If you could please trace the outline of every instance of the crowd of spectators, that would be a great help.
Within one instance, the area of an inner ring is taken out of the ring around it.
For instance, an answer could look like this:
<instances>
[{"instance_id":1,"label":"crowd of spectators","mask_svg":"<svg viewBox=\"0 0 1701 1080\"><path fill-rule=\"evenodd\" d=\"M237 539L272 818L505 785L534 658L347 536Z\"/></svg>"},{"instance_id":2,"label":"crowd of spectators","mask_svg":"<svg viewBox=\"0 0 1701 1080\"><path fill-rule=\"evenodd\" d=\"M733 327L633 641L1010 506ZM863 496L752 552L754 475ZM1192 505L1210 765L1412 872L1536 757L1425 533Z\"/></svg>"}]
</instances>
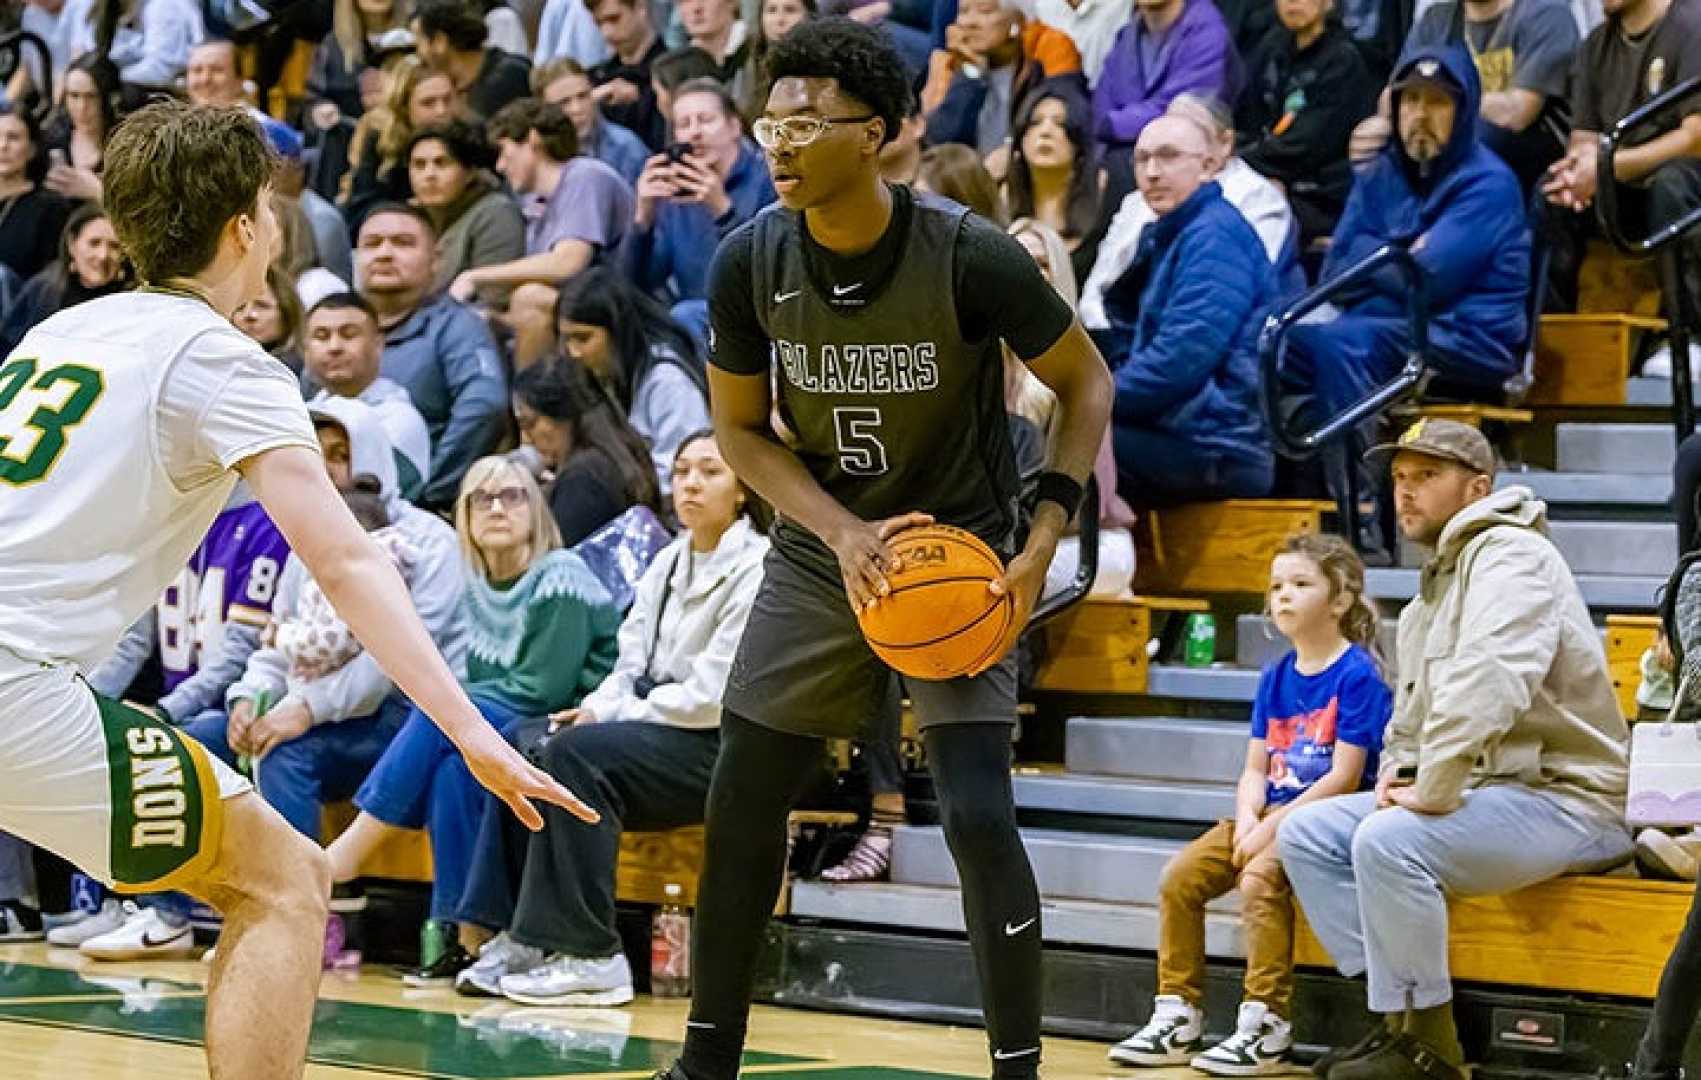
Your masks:
<instances>
[{"instance_id":1,"label":"crowd of spectators","mask_svg":"<svg viewBox=\"0 0 1701 1080\"><path fill-rule=\"evenodd\" d=\"M1534 304L1572 305L1582 250L1593 229L1598 135L1655 95L1701 73L1701 0L1346 0L1006 0L416 0L324 0L238 7L192 0L27 0L8 13L47 44L46 64L30 54L0 91L0 354L56 310L137 284L100 209L103 145L126 111L158 93L253 109L279 158L273 200L285 236L262 298L237 315L237 326L301 376L333 478L390 541L426 621L488 715L512 735L549 713L576 732L547 755L553 772L576 785L634 786L628 821L687 822L694 815L642 792L659 753L703 783L713 746L699 714L716 689L684 675L686 650L726 651L761 544L745 524L750 502L708 438L706 281L717 244L777 198L751 126L767 100L762 62L771 43L802 21L837 14L883 28L910 66L916 108L880 152L886 178L960 202L1018 235L1100 345L1117 381L1113 429L1101 459L1107 525L1136 509L1203 497L1260 496L1315 482L1342 494L1372 431L1344 439L1315 480L1280 473L1262 409L1258 333L1267 315L1388 243L1409 249L1428 286L1430 359L1450 389L1492 401L1526 361ZM618 994L630 975L609 969L608 829L533 839L480 830L479 795L447 747L359 652L327 658L300 645L323 615L298 563L273 564L265 581L192 568L102 680L122 694L144 657L187 662L156 706L221 754L265 756L260 792L309 835L325 802L354 796L363 813L335 853L345 878L391 827L427 825L437 851L436 915L461 921L467 953L421 975L441 978L496 933L483 989L534 961L542 967L524 992L546 1000L566 986ZM1413 923L1437 920L1417 871L1374 885L1343 851L1389 861L1430 842L1451 852L1425 872L1444 883L1481 869L1447 837L1388 834L1373 847L1359 823L1378 797L1359 795L1289 818L1279 839L1300 899L1340 913L1318 931L1344 968L1370 969L1373 1008L1397 999L1419 1014L1436 1001L1438 941L1394 952L1343 906L1361 888ZM1361 281L1297 331L1284 395L1299 415L1330 417L1401 365L1408 349L1404 282L1389 270ZM1631 221L1651 229L1701 204L1701 101L1633 134L1615 162ZM1447 548L1533 529L1527 504L1487 493L1493 458L1450 443L1433 455L1465 470L1408 476L1395 485L1453 484L1428 540ZM1592 813L1610 801L1619 762L1600 747L1560 810L1502 785L1507 806L1472 803L1487 818ZM685 530L641 581L611 579L586 547L642 533L637 520ZM1409 795L1432 813L1518 763L1458 756L1457 769L1429 770ZM1541 580L1560 629L1578 613L1547 550L1510 539L1500 574ZM1580 713L1548 716L1508 703L1501 729L1556 732L1581 744L1612 727L1592 699ZM1509 883L1622 854L1554 846L1491 881ZM581 910L573 920L545 919L525 898L573 876ZM1011 364L1009 411L1043 440L1048 409ZM1428 714L1407 709L1388 735L1389 761L1406 761ZM137 923L110 906L63 943L98 940ZM1574 660L1558 640L1518 678L1533 688ZM588 726L618 715L656 726L603 735ZM1392 533L1372 520L1358 543L1369 554L1390 544ZM1551 281L1533 281L1536 246L1552 250ZM1701 313L1701 281L1668 282ZM884 866L877 843L849 871Z\"/></svg>"}]
</instances>

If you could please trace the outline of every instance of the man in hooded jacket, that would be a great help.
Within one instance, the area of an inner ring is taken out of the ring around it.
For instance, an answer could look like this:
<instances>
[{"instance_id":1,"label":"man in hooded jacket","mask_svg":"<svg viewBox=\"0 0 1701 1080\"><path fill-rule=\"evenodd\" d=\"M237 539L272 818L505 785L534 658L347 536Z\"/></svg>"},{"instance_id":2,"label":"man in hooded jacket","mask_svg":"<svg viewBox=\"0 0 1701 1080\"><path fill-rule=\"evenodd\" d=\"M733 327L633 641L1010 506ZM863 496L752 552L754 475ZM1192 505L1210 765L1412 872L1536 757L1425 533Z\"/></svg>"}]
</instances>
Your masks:
<instances>
[{"instance_id":1,"label":"man in hooded jacket","mask_svg":"<svg viewBox=\"0 0 1701 1080\"><path fill-rule=\"evenodd\" d=\"M1521 369L1523 348L1528 336L1527 301L1530 279L1530 236L1518 181L1509 168L1477 138L1480 81L1469 55L1458 46L1439 45L1415 49L1398 69L1390 89L1398 134L1356 181L1336 231L1322 279L1333 280L1387 243L1407 248L1420 267L1428 302L1428 362L1441 378L1470 393L1498 400L1504 380ZM1412 344L1407 313L1410 285L1392 266L1334 298L1342 313L1334 321L1299 325L1291 334L1286 390L1310 400L1310 412L1317 422L1339 414L1399 371ZM1332 451L1328 483L1339 498L1348 467L1364 444L1351 434Z\"/></svg>"},{"instance_id":2,"label":"man in hooded jacket","mask_svg":"<svg viewBox=\"0 0 1701 1080\"><path fill-rule=\"evenodd\" d=\"M1383 1021L1355 1048L1330 1055L1318 1072L1329 1080L1462 1080L1464 1057L1451 1009L1447 903L1450 896L1504 894L1567 873L1597 873L1629 859L1633 847L1624 819L1628 771L1628 729L1618 707L1599 632L1565 560L1547 536L1546 507L1524 486L1494 490L1495 454L1480 431L1458 422L1422 420L1374 455L1391 455L1399 525L1406 538L1431 550L1416 596L1399 617L1396 696L1375 791L1322 800L1291 812L1278 832L1280 859L1311 926L1343 975L1366 975L1368 1006Z\"/></svg>"}]
</instances>

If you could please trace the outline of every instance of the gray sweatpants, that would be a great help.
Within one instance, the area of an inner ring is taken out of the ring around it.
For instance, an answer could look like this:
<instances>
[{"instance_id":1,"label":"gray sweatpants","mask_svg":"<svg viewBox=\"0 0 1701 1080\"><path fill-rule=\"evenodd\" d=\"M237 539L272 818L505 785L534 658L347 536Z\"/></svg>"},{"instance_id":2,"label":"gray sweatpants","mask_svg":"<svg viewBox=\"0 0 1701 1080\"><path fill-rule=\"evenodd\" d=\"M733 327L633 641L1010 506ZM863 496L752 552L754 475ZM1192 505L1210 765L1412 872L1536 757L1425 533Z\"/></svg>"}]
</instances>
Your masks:
<instances>
[{"instance_id":1,"label":"gray sweatpants","mask_svg":"<svg viewBox=\"0 0 1701 1080\"><path fill-rule=\"evenodd\" d=\"M1375 793L1365 792L1328 799L1296 809L1281 823L1278 842L1283 866L1312 929L1343 975L1368 974L1368 1009L1383 1014L1438 1006L1453 998L1448 963L1448 895L1498 895L1565 874L1595 872L1624 862L1633 849L1626 825L1571 798L1511 783L1468 791L1462 808L1443 816L1422 815L1400 808L1377 809Z\"/></svg>"}]
</instances>

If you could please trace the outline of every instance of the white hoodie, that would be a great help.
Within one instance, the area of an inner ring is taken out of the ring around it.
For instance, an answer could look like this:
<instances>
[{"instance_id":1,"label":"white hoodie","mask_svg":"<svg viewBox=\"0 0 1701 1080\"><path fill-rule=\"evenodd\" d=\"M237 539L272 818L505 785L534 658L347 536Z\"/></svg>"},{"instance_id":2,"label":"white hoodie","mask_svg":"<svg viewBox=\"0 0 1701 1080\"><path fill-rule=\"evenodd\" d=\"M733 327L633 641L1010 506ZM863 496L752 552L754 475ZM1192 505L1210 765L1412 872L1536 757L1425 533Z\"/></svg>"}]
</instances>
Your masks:
<instances>
[{"instance_id":1,"label":"white hoodie","mask_svg":"<svg viewBox=\"0 0 1701 1080\"><path fill-rule=\"evenodd\" d=\"M315 419L327 419L342 426L349 438L352 472L377 477L391 522L412 544L418 556L410 586L413 601L430 635L458 675L464 670L465 638L460 602L464 587L464 565L455 531L439 518L404 501L398 491L394 448L373 408L357 400L332 397L309 406ZM290 691L288 676L290 662L277 648L262 648L250 658L245 674L226 695L227 705L265 693L274 705L297 699L306 704L316 725L372 715L394 687L369 653L363 653L336 672ZM308 577L304 565L292 555L281 575L272 614L278 621L296 616L302 586Z\"/></svg>"}]
</instances>

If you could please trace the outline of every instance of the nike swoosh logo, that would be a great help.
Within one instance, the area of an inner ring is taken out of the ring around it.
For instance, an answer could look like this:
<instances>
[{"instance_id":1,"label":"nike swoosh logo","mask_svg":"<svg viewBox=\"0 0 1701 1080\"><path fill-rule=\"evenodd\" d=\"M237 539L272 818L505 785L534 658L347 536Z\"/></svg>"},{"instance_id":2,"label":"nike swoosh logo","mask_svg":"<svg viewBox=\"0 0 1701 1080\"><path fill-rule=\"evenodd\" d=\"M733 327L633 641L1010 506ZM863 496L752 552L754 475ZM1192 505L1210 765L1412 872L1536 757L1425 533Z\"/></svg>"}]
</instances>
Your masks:
<instances>
[{"instance_id":1,"label":"nike swoosh logo","mask_svg":"<svg viewBox=\"0 0 1701 1080\"><path fill-rule=\"evenodd\" d=\"M716 1030L716 1025L708 1022L694 1021L688 1020L686 1026L690 1028L709 1030Z\"/></svg>"},{"instance_id":2,"label":"nike swoosh logo","mask_svg":"<svg viewBox=\"0 0 1701 1080\"><path fill-rule=\"evenodd\" d=\"M1037 921L1037 915L1018 925L1007 923L1004 929L1007 936L1014 936L1034 925Z\"/></svg>"},{"instance_id":3,"label":"nike swoosh logo","mask_svg":"<svg viewBox=\"0 0 1701 1080\"><path fill-rule=\"evenodd\" d=\"M862 283L857 283L847 286L833 286L832 291L835 297L841 297L846 295L861 288Z\"/></svg>"},{"instance_id":4,"label":"nike swoosh logo","mask_svg":"<svg viewBox=\"0 0 1701 1080\"><path fill-rule=\"evenodd\" d=\"M172 944L182 936L182 931L175 931L161 939L156 939L150 931L145 931L142 938L142 944L146 947L157 947Z\"/></svg>"},{"instance_id":5,"label":"nike swoosh logo","mask_svg":"<svg viewBox=\"0 0 1701 1080\"><path fill-rule=\"evenodd\" d=\"M1005 1061L1040 1053L1041 1048L1036 1046L1025 1050L1005 1052L1006 1051L994 1051L993 1055L996 1061Z\"/></svg>"},{"instance_id":6,"label":"nike swoosh logo","mask_svg":"<svg viewBox=\"0 0 1701 1080\"><path fill-rule=\"evenodd\" d=\"M801 289L783 293L776 293L773 299L773 303L777 305L785 302L801 294Z\"/></svg>"}]
</instances>

